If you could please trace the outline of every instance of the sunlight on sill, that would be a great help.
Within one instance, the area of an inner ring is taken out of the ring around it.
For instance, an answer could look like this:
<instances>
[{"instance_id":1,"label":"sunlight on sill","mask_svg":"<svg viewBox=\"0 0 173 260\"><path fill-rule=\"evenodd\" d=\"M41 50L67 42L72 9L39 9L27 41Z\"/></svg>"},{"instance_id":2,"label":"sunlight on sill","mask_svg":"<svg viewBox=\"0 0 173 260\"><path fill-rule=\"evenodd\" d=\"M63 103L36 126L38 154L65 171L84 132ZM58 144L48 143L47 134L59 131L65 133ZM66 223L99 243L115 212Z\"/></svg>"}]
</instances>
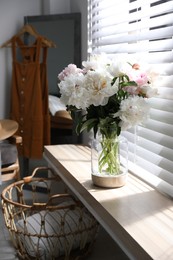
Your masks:
<instances>
[{"instance_id":1,"label":"sunlight on sill","mask_svg":"<svg viewBox=\"0 0 173 260\"><path fill-rule=\"evenodd\" d=\"M154 175L131 162L128 162L129 172L133 175L137 177L145 183L146 183L151 186L151 187L155 189L166 196L172 199L173 197L173 186L165 181L160 179L160 178Z\"/></svg>"}]
</instances>

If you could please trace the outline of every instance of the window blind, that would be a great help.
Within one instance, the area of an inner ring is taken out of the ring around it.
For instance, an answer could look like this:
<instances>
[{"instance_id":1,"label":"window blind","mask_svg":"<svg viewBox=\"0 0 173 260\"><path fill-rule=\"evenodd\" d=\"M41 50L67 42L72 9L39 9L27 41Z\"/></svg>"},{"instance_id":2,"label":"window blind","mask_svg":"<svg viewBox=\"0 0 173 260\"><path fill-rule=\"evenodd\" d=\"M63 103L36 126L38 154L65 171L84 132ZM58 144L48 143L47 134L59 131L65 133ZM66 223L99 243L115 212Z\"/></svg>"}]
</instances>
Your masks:
<instances>
[{"instance_id":1,"label":"window blind","mask_svg":"<svg viewBox=\"0 0 173 260\"><path fill-rule=\"evenodd\" d=\"M173 0L162 0L158 1L154 0L89 0L89 8L90 12L89 20L90 28L89 40L92 53L99 53L104 52L113 59L123 55L129 56L134 55L144 62L148 63L156 69L159 75L157 79L158 96L150 100L151 106L151 110L150 117L145 124L122 133L128 139L129 145L129 166L131 170L153 186L163 192L173 197Z\"/></svg>"}]
</instances>

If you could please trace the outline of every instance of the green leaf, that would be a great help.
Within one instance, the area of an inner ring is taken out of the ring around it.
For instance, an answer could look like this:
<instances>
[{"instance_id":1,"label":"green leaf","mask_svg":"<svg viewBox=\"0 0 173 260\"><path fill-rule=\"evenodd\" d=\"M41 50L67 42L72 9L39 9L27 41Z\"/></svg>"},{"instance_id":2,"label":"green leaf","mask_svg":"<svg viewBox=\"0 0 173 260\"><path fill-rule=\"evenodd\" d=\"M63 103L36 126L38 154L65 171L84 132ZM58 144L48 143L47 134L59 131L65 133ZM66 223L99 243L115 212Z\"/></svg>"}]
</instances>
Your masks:
<instances>
[{"instance_id":1,"label":"green leaf","mask_svg":"<svg viewBox=\"0 0 173 260\"><path fill-rule=\"evenodd\" d=\"M137 86L137 83L134 81L127 81L129 82L124 82L122 83L122 87L129 86Z\"/></svg>"},{"instance_id":2,"label":"green leaf","mask_svg":"<svg viewBox=\"0 0 173 260\"><path fill-rule=\"evenodd\" d=\"M83 130L87 129L87 131L91 130L91 128L93 128L96 123L97 122L99 121L95 118L91 118L93 119L86 120L82 125L80 129L80 132L85 131Z\"/></svg>"}]
</instances>

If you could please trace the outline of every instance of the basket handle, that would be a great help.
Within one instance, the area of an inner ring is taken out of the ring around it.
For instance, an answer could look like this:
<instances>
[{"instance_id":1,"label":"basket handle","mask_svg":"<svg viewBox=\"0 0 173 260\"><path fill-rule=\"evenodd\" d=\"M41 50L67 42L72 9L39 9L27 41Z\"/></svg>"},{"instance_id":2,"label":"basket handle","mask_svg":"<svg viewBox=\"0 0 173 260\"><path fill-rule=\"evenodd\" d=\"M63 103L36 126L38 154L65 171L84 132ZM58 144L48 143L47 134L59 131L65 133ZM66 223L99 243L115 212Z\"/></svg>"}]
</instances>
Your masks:
<instances>
[{"instance_id":1,"label":"basket handle","mask_svg":"<svg viewBox=\"0 0 173 260\"><path fill-rule=\"evenodd\" d=\"M72 198L74 200L73 196L69 194L65 193L66 194L56 194L51 196L48 201L47 204L48 205L55 199L60 198L58 199L65 198Z\"/></svg>"},{"instance_id":2,"label":"basket handle","mask_svg":"<svg viewBox=\"0 0 173 260\"><path fill-rule=\"evenodd\" d=\"M45 170L51 171L51 173L55 176L57 176L54 171L50 168L45 166L41 166L43 167L39 167L35 168L32 174L32 175L24 177L23 179L24 183L28 183L31 182L32 178L35 176L38 171Z\"/></svg>"},{"instance_id":3,"label":"basket handle","mask_svg":"<svg viewBox=\"0 0 173 260\"><path fill-rule=\"evenodd\" d=\"M76 206L78 203L72 195L66 193L64 194L58 194L52 195L49 199L47 203L34 203L32 207L32 209L43 210L48 207L51 207L52 209L52 205L53 206L51 202L55 199L70 198L68 199L72 198L73 200L74 201L70 203L70 204L62 206L61 204L60 208L67 208ZM54 205L56 209L58 206L58 205Z\"/></svg>"}]
</instances>

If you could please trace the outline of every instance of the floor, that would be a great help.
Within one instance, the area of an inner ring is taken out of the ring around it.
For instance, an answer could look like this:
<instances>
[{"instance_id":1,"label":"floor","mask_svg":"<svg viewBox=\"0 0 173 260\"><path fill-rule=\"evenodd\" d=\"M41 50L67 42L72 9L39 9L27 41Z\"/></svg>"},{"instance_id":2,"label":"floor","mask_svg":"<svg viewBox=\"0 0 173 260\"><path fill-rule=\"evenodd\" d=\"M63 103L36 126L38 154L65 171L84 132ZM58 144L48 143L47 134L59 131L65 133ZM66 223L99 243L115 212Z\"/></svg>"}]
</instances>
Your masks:
<instances>
[{"instance_id":1,"label":"floor","mask_svg":"<svg viewBox=\"0 0 173 260\"><path fill-rule=\"evenodd\" d=\"M0 206L0 260L15 260L19 259L17 258L15 250L11 242L9 235L8 230L5 226L4 219L3 217L1 203ZM5 186L6 185L1 185L0 188L0 194L1 192Z\"/></svg>"},{"instance_id":2,"label":"floor","mask_svg":"<svg viewBox=\"0 0 173 260\"><path fill-rule=\"evenodd\" d=\"M100 228L98 236L95 243L92 252L83 260L125 260L129 259L127 257L115 243L107 233L102 229L104 228ZM18 258L16 254L15 250L10 240L10 239L7 228L5 227L4 220L1 209L0 208L0 260L17 260ZM0 186L0 191L1 193L4 188L4 184ZM0 207L1 208L1 204Z\"/></svg>"}]
</instances>

